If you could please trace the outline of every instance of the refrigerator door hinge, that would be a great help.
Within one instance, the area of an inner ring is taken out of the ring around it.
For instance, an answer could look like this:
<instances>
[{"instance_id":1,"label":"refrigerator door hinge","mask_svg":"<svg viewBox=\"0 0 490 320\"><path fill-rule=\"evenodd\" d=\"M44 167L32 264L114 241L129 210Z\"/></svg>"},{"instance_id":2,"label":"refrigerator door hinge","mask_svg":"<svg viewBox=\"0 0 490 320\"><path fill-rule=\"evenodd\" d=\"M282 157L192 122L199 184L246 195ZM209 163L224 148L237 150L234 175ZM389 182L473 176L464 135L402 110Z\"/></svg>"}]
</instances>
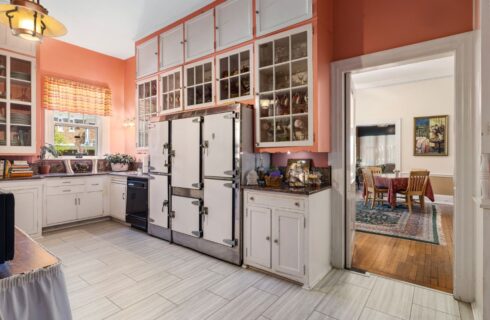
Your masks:
<instances>
[{"instance_id":1,"label":"refrigerator door hinge","mask_svg":"<svg viewBox=\"0 0 490 320\"><path fill-rule=\"evenodd\" d=\"M194 183L193 182L192 187L196 188L201 189L204 187L204 184L200 182L198 183Z\"/></svg>"},{"instance_id":2,"label":"refrigerator door hinge","mask_svg":"<svg viewBox=\"0 0 490 320\"><path fill-rule=\"evenodd\" d=\"M237 112L233 112L231 113L225 114L224 117L226 119L239 119L239 114Z\"/></svg>"},{"instance_id":3,"label":"refrigerator door hinge","mask_svg":"<svg viewBox=\"0 0 490 320\"><path fill-rule=\"evenodd\" d=\"M156 221L152 218L147 219L150 221L148 222L152 222L152 223Z\"/></svg>"},{"instance_id":4,"label":"refrigerator door hinge","mask_svg":"<svg viewBox=\"0 0 490 320\"><path fill-rule=\"evenodd\" d=\"M232 247L234 247L238 245L238 240L236 239L223 239L223 243L224 243L231 246Z\"/></svg>"},{"instance_id":5,"label":"refrigerator door hinge","mask_svg":"<svg viewBox=\"0 0 490 320\"><path fill-rule=\"evenodd\" d=\"M224 186L225 187L233 189L237 189L238 188L238 184L236 183L225 183Z\"/></svg>"},{"instance_id":6,"label":"refrigerator door hinge","mask_svg":"<svg viewBox=\"0 0 490 320\"><path fill-rule=\"evenodd\" d=\"M169 143L164 143L163 145L163 149L169 149Z\"/></svg>"},{"instance_id":7,"label":"refrigerator door hinge","mask_svg":"<svg viewBox=\"0 0 490 320\"><path fill-rule=\"evenodd\" d=\"M224 171L223 174L233 176L233 177L237 175L238 175L238 170L226 170L228 171Z\"/></svg>"},{"instance_id":8,"label":"refrigerator door hinge","mask_svg":"<svg viewBox=\"0 0 490 320\"><path fill-rule=\"evenodd\" d=\"M208 211L208 207L203 207L201 211L201 215L208 215L209 209Z\"/></svg>"},{"instance_id":9,"label":"refrigerator door hinge","mask_svg":"<svg viewBox=\"0 0 490 320\"><path fill-rule=\"evenodd\" d=\"M169 214L170 219L171 218L175 218L175 211L170 211Z\"/></svg>"},{"instance_id":10,"label":"refrigerator door hinge","mask_svg":"<svg viewBox=\"0 0 490 320\"><path fill-rule=\"evenodd\" d=\"M196 237L201 238L203 234L203 232L201 231L194 231L190 232Z\"/></svg>"},{"instance_id":11,"label":"refrigerator door hinge","mask_svg":"<svg viewBox=\"0 0 490 320\"><path fill-rule=\"evenodd\" d=\"M193 119L192 122L195 123L199 123L203 122L203 118L201 117L200 117Z\"/></svg>"},{"instance_id":12,"label":"refrigerator door hinge","mask_svg":"<svg viewBox=\"0 0 490 320\"><path fill-rule=\"evenodd\" d=\"M170 152L169 150L169 156L171 157L175 157L176 153L175 154L175 150L171 150Z\"/></svg>"},{"instance_id":13,"label":"refrigerator door hinge","mask_svg":"<svg viewBox=\"0 0 490 320\"><path fill-rule=\"evenodd\" d=\"M209 141L207 140L205 140L201 145L202 148L205 149L209 148Z\"/></svg>"},{"instance_id":14,"label":"refrigerator door hinge","mask_svg":"<svg viewBox=\"0 0 490 320\"><path fill-rule=\"evenodd\" d=\"M202 200L195 200L197 201L192 201L192 205L199 206L203 205L202 204Z\"/></svg>"}]
</instances>

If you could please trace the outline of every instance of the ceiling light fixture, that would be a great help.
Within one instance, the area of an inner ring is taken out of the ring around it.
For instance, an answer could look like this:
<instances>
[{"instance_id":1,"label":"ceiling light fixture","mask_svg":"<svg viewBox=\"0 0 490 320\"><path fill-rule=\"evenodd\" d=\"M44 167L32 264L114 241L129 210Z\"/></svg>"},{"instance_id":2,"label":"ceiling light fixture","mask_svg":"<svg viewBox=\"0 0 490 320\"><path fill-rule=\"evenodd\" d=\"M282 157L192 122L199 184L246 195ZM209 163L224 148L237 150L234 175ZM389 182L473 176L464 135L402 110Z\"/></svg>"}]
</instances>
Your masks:
<instances>
[{"instance_id":1,"label":"ceiling light fixture","mask_svg":"<svg viewBox=\"0 0 490 320\"><path fill-rule=\"evenodd\" d=\"M0 23L8 25L14 35L30 41L41 41L44 36L51 37L61 36L67 33L67 30L63 24L48 15L48 10L42 6L38 0L10 0L10 4L0 4Z\"/></svg>"}]
</instances>

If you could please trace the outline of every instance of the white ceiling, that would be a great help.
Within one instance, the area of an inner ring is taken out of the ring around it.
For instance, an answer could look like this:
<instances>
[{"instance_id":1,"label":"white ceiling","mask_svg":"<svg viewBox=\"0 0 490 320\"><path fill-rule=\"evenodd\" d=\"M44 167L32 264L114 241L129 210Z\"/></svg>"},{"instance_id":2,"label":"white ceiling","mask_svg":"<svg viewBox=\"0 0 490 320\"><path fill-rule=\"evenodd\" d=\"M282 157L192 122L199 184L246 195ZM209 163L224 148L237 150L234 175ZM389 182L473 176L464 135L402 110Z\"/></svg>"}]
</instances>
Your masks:
<instances>
[{"instance_id":1,"label":"white ceiling","mask_svg":"<svg viewBox=\"0 0 490 320\"><path fill-rule=\"evenodd\" d=\"M139 39L179 19L212 2L212 0L41 0L41 4L49 10L49 14L63 23L68 29L67 35L58 39L66 42L115 57L125 59L134 55L134 41ZM4 0L0 2L8 2Z\"/></svg>"},{"instance_id":2,"label":"white ceiling","mask_svg":"<svg viewBox=\"0 0 490 320\"><path fill-rule=\"evenodd\" d=\"M352 79L354 84L354 88L358 90L394 85L425 80L454 76L454 56L440 58L406 64L399 66L381 68L376 70L367 71L358 73L352 75Z\"/></svg>"}]
</instances>

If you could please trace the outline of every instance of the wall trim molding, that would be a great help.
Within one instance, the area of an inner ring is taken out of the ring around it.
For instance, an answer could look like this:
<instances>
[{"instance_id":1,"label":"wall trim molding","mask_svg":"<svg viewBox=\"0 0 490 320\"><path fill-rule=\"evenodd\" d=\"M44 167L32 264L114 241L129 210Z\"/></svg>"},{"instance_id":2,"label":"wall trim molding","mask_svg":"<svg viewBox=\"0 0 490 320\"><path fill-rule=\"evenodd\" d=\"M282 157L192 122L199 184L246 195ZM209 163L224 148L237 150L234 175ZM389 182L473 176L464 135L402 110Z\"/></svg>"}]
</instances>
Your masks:
<instances>
[{"instance_id":1,"label":"wall trim molding","mask_svg":"<svg viewBox=\"0 0 490 320\"><path fill-rule=\"evenodd\" d=\"M475 136L475 123L476 103L474 98L475 82L475 50L474 46L475 36L474 31L366 55L339 61L332 63L331 82L332 97L331 116L332 147L329 156L329 161L332 166L332 264L338 268L345 268L346 256L347 249L345 240L347 235L346 218L346 156L345 152L346 136L346 80L352 72L374 70L388 66L399 65L439 57L455 55L455 130L454 135L456 150L454 180L458 182L455 186L454 243L454 295L457 299L471 303L475 297L475 276L473 268L475 259L474 246L475 209L472 197L477 193L475 179L473 175L476 171L474 158L466 156L476 154L476 145L471 141L478 141Z\"/></svg>"}]
</instances>

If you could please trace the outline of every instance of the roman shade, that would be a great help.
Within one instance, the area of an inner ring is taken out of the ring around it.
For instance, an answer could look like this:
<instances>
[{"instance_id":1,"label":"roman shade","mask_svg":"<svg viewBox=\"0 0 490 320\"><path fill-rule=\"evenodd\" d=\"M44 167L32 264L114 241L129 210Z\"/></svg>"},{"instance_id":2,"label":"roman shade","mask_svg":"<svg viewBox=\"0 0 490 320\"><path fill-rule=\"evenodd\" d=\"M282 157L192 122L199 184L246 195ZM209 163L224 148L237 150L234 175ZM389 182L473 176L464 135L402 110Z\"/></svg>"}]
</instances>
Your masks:
<instances>
[{"instance_id":1,"label":"roman shade","mask_svg":"<svg viewBox=\"0 0 490 320\"><path fill-rule=\"evenodd\" d=\"M43 99L43 107L50 110L56 110L66 112L107 116L111 115L112 109L112 105L111 90L107 87L94 85L81 82L58 78L49 76L44 76Z\"/></svg>"}]
</instances>

